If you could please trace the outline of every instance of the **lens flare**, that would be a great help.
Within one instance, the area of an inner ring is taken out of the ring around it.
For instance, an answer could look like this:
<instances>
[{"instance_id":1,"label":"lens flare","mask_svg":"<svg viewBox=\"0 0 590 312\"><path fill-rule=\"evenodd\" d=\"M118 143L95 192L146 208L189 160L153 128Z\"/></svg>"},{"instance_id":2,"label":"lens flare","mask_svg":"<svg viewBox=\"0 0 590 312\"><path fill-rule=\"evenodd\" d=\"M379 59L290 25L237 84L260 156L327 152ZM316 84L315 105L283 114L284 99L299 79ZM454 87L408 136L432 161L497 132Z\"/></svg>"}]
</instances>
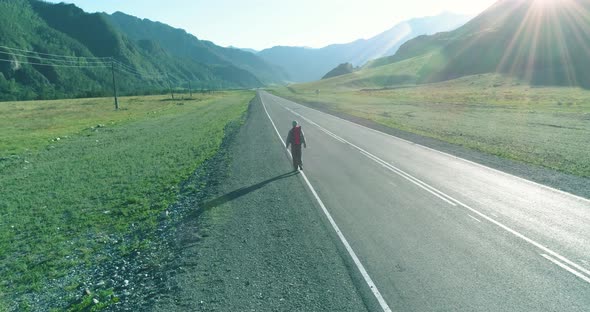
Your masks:
<instances>
[{"instance_id":1,"label":"lens flare","mask_svg":"<svg viewBox=\"0 0 590 312\"><path fill-rule=\"evenodd\" d=\"M537 6L547 7L551 6L555 6L559 4L560 4L561 0L534 0L534 4Z\"/></svg>"}]
</instances>

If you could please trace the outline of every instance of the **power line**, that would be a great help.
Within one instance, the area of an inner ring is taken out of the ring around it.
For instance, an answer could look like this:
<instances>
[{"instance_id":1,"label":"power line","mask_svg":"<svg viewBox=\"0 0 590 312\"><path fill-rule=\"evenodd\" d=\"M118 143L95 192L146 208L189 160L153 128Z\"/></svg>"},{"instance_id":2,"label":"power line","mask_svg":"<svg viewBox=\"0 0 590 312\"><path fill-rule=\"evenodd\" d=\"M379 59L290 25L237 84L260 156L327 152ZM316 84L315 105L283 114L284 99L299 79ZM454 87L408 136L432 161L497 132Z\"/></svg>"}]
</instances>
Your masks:
<instances>
[{"instance_id":1,"label":"power line","mask_svg":"<svg viewBox=\"0 0 590 312\"><path fill-rule=\"evenodd\" d=\"M154 79L158 79L165 78L166 76L162 74L159 73L154 75L155 74L149 74L135 69L130 66L123 63L114 59L113 58L113 62L119 67L117 69L124 72L137 76L141 78Z\"/></svg>"},{"instance_id":2,"label":"power line","mask_svg":"<svg viewBox=\"0 0 590 312\"><path fill-rule=\"evenodd\" d=\"M40 55L55 57L70 58L76 58L81 59L79 58L92 59L98 59L107 60L111 58L109 57L93 57L95 56L89 57L83 57L64 55L52 54L33 51L22 49L14 48L3 46L0 45L0 48L3 48L9 50L18 51L26 53L34 53Z\"/></svg>"},{"instance_id":3,"label":"power line","mask_svg":"<svg viewBox=\"0 0 590 312\"><path fill-rule=\"evenodd\" d=\"M36 65L41 66L65 67L72 68L107 68L109 64L93 65L77 65L71 64L73 65L63 64L53 64L41 63L26 61L22 61L11 59L13 60L7 59L1 59L0 57L0 61L5 62L24 64Z\"/></svg>"},{"instance_id":4,"label":"power line","mask_svg":"<svg viewBox=\"0 0 590 312\"><path fill-rule=\"evenodd\" d=\"M134 71L136 71L132 66L124 64L124 63L113 58L112 61L116 63L118 65L127 69Z\"/></svg>"},{"instance_id":5,"label":"power line","mask_svg":"<svg viewBox=\"0 0 590 312\"><path fill-rule=\"evenodd\" d=\"M125 69L131 72L135 73L139 75L146 76L156 76L161 77L164 76L160 74L158 75L153 75L145 73L143 73L138 70L137 70L134 68L119 61L113 59L114 62L123 69Z\"/></svg>"},{"instance_id":6,"label":"power line","mask_svg":"<svg viewBox=\"0 0 590 312\"><path fill-rule=\"evenodd\" d=\"M74 68L106 68L110 67L110 64L106 62L99 62L87 64L53 64L37 62L16 60L14 59L6 59L0 58L0 62L4 62L44 66ZM140 79L152 79L157 80L162 79L166 77L165 75L148 75L134 70L128 69L122 66L116 69L127 74L132 75ZM118 65L124 65L117 61L112 61Z\"/></svg>"},{"instance_id":7,"label":"power line","mask_svg":"<svg viewBox=\"0 0 590 312\"><path fill-rule=\"evenodd\" d=\"M118 67L117 70L124 73L138 77L138 78L149 79L157 80L162 78L166 76L158 75L150 75L143 73L138 72L136 71L132 71L122 67Z\"/></svg>"},{"instance_id":8,"label":"power line","mask_svg":"<svg viewBox=\"0 0 590 312\"><path fill-rule=\"evenodd\" d=\"M160 77L152 76L147 76L135 73L130 72L126 70L123 70L119 68L118 71L125 74L131 75L139 79L156 80L160 79Z\"/></svg>"},{"instance_id":9,"label":"power line","mask_svg":"<svg viewBox=\"0 0 590 312\"><path fill-rule=\"evenodd\" d=\"M148 78L161 79L168 79L173 78L171 79L177 82L184 81L186 80L184 79L179 79L178 77L167 74L165 74L157 72L157 74L149 74L135 69L129 65L127 65L115 59L113 59L114 62L122 67L122 69L127 69L127 71L131 72L137 75Z\"/></svg>"},{"instance_id":10,"label":"power line","mask_svg":"<svg viewBox=\"0 0 590 312\"><path fill-rule=\"evenodd\" d=\"M91 61L83 60L85 61L79 60L63 60L52 58L41 57L37 56L20 54L9 52L0 51L0 54L8 55L17 57L21 57L37 59L40 61L63 62L61 63L78 64L84 63L91 64L106 64L106 62L104 61L99 61L95 60Z\"/></svg>"},{"instance_id":11,"label":"power line","mask_svg":"<svg viewBox=\"0 0 590 312\"><path fill-rule=\"evenodd\" d=\"M118 69L122 70L135 74L139 75L143 75L148 76L148 75L141 72L135 69L130 66L124 64L115 60L113 61L116 65L117 64Z\"/></svg>"},{"instance_id":12,"label":"power line","mask_svg":"<svg viewBox=\"0 0 590 312\"><path fill-rule=\"evenodd\" d=\"M13 60L0 58L0 62L17 62L22 64L26 64L42 66L67 67L72 68L103 68L112 67L112 63L117 65L117 70L127 74L132 75L140 79L146 79L163 80L172 78L173 80L180 81L177 77L167 75L160 73L155 74L150 74L137 70L131 66L126 64L111 57L82 57L44 53L28 50L3 46L0 45L0 48L8 51L9 52L0 51L0 54L16 57L23 57L36 60L37 61L25 60L27 61ZM12 51L17 51L22 53L10 52ZM50 63L43 63L44 60Z\"/></svg>"},{"instance_id":13,"label":"power line","mask_svg":"<svg viewBox=\"0 0 590 312\"><path fill-rule=\"evenodd\" d=\"M101 68L105 69L110 68L112 75L112 81L115 109L119 109L117 90L117 86L116 71L129 75L141 80L149 79L166 83L167 82L173 100L174 94L171 82L171 76L167 73L163 74L156 71L157 74L150 74L141 71L112 57L82 57L44 53L22 49L8 47L0 45L0 62L6 62L19 65L23 64L62 68L84 68L88 69ZM172 77L176 82L181 81L172 75ZM189 88L192 97L192 91L189 80ZM24 62L18 59L18 58L25 58Z\"/></svg>"},{"instance_id":14,"label":"power line","mask_svg":"<svg viewBox=\"0 0 590 312\"><path fill-rule=\"evenodd\" d=\"M112 74L115 103L115 108L118 109L117 88L115 70L124 74L131 75L135 78L144 80L148 79L167 83L174 100L174 95L172 87L171 80L175 80L175 82L184 81L177 78L166 73L163 74L156 71L157 74L150 74L141 71L112 57L82 57L44 53L22 49L8 47L0 45L0 49L4 49L8 52L0 51L0 62L4 62L52 67L71 68L111 68ZM18 57L26 58L25 61L17 60ZM6 55L3 59L1 55ZM6 59L12 57L15 59ZM190 80L189 82L189 90L190 88Z\"/></svg>"}]
</instances>

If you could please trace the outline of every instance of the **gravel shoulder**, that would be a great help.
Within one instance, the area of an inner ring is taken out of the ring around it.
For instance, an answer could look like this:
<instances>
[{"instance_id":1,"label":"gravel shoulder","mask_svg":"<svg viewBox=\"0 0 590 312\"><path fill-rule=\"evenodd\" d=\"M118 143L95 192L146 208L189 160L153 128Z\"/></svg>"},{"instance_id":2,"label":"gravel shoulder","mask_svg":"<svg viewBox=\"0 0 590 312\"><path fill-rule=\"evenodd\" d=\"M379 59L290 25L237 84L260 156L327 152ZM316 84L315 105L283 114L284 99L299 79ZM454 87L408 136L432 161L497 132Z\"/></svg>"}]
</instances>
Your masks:
<instances>
[{"instance_id":1,"label":"gravel shoulder","mask_svg":"<svg viewBox=\"0 0 590 312\"><path fill-rule=\"evenodd\" d=\"M222 176L213 195L197 203L190 201L195 212L184 220L175 231L174 244L178 254L167 269L171 273L164 286L168 291L159 295L151 310L158 311L365 311L373 305L365 290L354 285L362 285L326 221L307 190L300 176L291 172L291 165L259 101L256 97L250 106L247 120L228 145L225 172L210 172Z\"/></svg>"}]
</instances>

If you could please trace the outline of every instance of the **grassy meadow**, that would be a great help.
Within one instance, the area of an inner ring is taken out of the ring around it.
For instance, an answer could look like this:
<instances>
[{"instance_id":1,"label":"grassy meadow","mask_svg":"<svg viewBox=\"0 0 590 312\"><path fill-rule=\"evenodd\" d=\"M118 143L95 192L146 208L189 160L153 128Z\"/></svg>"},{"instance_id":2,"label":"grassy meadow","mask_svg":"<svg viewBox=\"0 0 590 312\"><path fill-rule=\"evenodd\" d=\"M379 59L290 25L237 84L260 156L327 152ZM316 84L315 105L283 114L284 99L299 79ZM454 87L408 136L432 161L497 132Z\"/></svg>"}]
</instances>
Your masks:
<instances>
[{"instance_id":1,"label":"grassy meadow","mask_svg":"<svg viewBox=\"0 0 590 312\"><path fill-rule=\"evenodd\" d=\"M187 179L197 167L216 153L224 137L224 130L228 124L241 121L254 94L251 90L197 95L190 99L172 101L165 96L131 97L121 99L121 110L114 111L112 98L0 103L0 257L0 311L19 302L18 310L28 310L27 294L43 292L48 282L65 277L75 268L93 266L109 257L100 252L107 246L115 248L124 254L140 250L146 241L136 233L149 233L155 229L158 220L169 205L175 202L180 183ZM79 288L79 280L74 278L64 287L74 290ZM86 298L89 304L92 298Z\"/></svg>"},{"instance_id":2,"label":"grassy meadow","mask_svg":"<svg viewBox=\"0 0 590 312\"><path fill-rule=\"evenodd\" d=\"M313 105L322 105L336 111L363 118L391 127L433 138L502 157L541 166L584 177L590 177L590 90L567 87L532 87L519 80L492 74L470 76L439 83L415 85L409 77L407 85L396 85L393 81L388 88L370 88L385 84L381 80L387 72L394 71L411 77L419 67L419 58L409 60L312 83L291 85L285 88L276 88L272 90L275 94Z\"/></svg>"},{"instance_id":3,"label":"grassy meadow","mask_svg":"<svg viewBox=\"0 0 590 312\"><path fill-rule=\"evenodd\" d=\"M124 123L137 119L142 119L150 115L160 115L182 111L183 107L176 104L190 101L172 101L169 96L137 96L120 98L120 109L115 111L113 98L92 98L64 100L0 102L0 130L0 157L5 157L14 154L21 154L28 151L35 150L48 145L56 138L64 139L71 135L98 125L110 126L119 123ZM212 99L219 95L203 93L197 95L193 98L195 103Z\"/></svg>"}]
</instances>

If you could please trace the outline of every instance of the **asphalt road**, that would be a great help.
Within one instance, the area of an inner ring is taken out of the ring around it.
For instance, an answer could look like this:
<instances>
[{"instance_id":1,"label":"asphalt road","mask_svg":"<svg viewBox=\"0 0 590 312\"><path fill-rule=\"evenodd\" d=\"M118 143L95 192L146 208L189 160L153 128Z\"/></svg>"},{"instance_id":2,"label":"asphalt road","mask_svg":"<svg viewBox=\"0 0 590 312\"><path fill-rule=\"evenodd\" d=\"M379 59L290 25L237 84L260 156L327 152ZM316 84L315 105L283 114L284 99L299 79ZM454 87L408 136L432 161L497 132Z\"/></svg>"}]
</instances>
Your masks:
<instances>
[{"instance_id":1,"label":"asphalt road","mask_svg":"<svg viewBox=\"0 0 590 312\"><path fill-rule=\"evenodd\" d=\"M284 141L293 120L300 121L309 147L303 151L304 174L342 233L385 302L381 307L395 311L590 311L590 201L446 154L366 128L261 91L258 95ZM361 278L357 287L367 287Z\"/></svg>"},{"instance_id":2,"label":"asphalt road","mask_svg":"<svg viewBox=\"0 0 590 312\"><path fill-rule=\"evenodd\" d=\"M351 273L336 241L332 239L331 228L324 226L322 214L297 173L293 172L273 128L257 98L250 105L247 119L235 136L228 132L221 150L203 171L213 180L208 182L204 202L190 195L177 204L191 211L176 227L175 235L172 240L176 256L165 269L163 281L154 307L132 307L134 311L248 311L277 311L302 312L325 311L360 312L374 309L373 304L359 290L355 275ZM188 181L198 185L202 180Z\"/></svg>"}]
</instances>

